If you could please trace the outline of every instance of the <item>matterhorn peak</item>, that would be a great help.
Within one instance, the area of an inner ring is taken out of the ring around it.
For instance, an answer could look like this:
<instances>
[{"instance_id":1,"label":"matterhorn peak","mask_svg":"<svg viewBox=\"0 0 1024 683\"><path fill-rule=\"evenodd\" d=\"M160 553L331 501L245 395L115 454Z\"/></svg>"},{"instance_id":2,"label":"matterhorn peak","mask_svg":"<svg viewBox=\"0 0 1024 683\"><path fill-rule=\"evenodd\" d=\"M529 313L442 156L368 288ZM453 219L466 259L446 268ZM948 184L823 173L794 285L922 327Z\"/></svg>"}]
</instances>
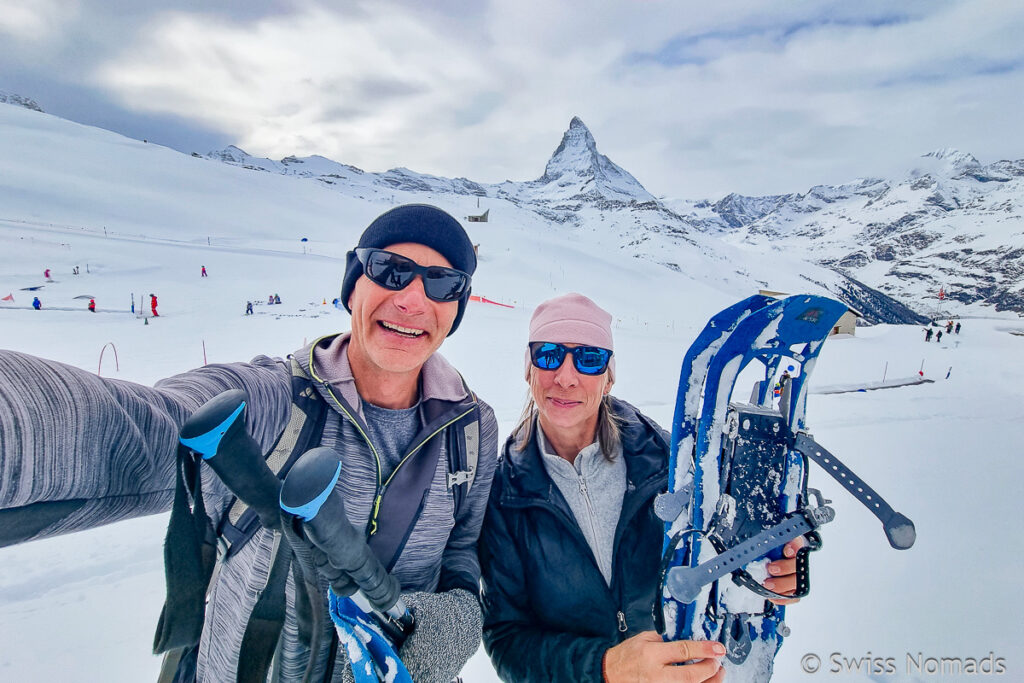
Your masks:
<instances>
[{"instance_id":1,"label":"matterhorn peak","mask_svg":"<svg viewBox=\"0 0 1024 683\"><path fill-rule=\"evenodd\" d=\"M569 127L563 135L561 142L547 163L544 175L541 180L548 181L562 174L568 166L577 169L590 168L596 165L600 156L597 151L596 142L588 128L578 116L574 116L570 122Z\"/></svg>"},{"instance_id":2,"label":"matterhorn peak","mask_svg":"<svg viewBox=\"0 0 1024 683\"><path fill-rule=\"evenodd\" d=\"M636 179L597 150L597 144L589 129L578 116L574 116L559 145L547 163L544 174L536 183L555 189L562 198L598 197L609 200L622 201L655 201L654 197L648 193Z\"/></svg>"}]
</instances>

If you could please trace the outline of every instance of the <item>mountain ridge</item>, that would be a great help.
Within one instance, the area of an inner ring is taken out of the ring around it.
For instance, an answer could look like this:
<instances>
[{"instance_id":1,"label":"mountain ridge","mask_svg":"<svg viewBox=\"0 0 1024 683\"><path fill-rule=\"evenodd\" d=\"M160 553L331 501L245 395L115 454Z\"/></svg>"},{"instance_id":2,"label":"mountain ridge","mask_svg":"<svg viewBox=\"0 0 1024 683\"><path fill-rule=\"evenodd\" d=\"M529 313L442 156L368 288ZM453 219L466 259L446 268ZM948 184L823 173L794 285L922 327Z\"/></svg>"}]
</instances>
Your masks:
<instances>
[{"instance_id":1,"label":"mountain ridge","mask_svg":"<svg viewBox=\"0 0 1024 683\"><path fill-rule=\"evenodd\" d=\"M597 142L580 117L573 117L538 179L493 184L422 174L400 166L378 174L320 156L288 156L278 161L255 157L235 146L193 157L259 172L307 179L360 201L391 203L405 192L410 200L461 203L474 199L481 212L507 201L506 222L518 210L530 212L545 228L611 248L739 293L757 288L802 292L809 281L863 311L867 322L920 322L931 316L986 310L1024 312L1024 229L1024 160L1002 160L985 166L969 154L952 149L937 150L922 157L898 179L867 178L840 185L817 185L804 192L751 198L733 193L713 203L707 200L681 201L653 197L635 178L598 151ZM943 304L933 300L940 287L949 295ZM503 221L501 210L491 212L491 223ZM983 230L971 227L982 218Z\"/></svg>"}]
</instances>

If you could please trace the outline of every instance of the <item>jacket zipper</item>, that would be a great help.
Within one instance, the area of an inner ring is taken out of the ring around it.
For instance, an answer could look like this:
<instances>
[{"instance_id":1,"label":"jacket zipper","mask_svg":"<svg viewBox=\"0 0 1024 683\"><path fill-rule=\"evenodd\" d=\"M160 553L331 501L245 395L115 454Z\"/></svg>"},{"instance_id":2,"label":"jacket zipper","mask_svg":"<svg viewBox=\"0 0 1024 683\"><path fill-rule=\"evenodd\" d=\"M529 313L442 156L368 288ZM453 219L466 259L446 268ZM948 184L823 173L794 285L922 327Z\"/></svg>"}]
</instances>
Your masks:
<instances>
[{"instance_id":1,"label":"jacket zipper","mask_svg":"<svg viewBox=\"0 0 1024 683\"><path fill-rule=\"evenodd\" d=\"M419 451L426 443L443 431L448 427L472 412L473 406L469 409L446 422L426 437L417 445L400 461L386 481L379 488L375 499L371 518L369 524L370 531L369 535L373 535L377 530L377 518L379 511L381 500L388 486L403 464ZM378 460L378 481L379 479L380 465Z\"/></svg>"},{"instance_id":2,"label":"jacket zipper","mask_svg":"<svg viewBox=\"0 0 1024 683\"><path fill-rule=\"evenodd\" d=\"M579 489L584 499L588 515L588 520L595 543L595 555L598 562L599 572L602 568L601 545L598 536L595 520L596 517L584 476L579 475Z\"/></svg>"},{"instance_id":3,"label":"jacket zipper","mask_svg":"<svg viewBox=\"0 0 1024 683\"><path fill-rule=\"evenodd\" d=\"M342 413L357 430L367 444L375 458L377 486L371 514L367 528L367 537L372 536L378 531L378 525L377 520L382 499L387 487L402 465L417 452L432 438L452 424L473 411L473 406L464 412L445 423L426 437L405 456L396 466L386 481L382 482L381 477L381 463L379 455L374 445L355 419L334 394L328 382L315 376L311 350L310 367L310 375L320 382ZM315 342L311 348L315 348Z\"/></svg>"}]
</instances>

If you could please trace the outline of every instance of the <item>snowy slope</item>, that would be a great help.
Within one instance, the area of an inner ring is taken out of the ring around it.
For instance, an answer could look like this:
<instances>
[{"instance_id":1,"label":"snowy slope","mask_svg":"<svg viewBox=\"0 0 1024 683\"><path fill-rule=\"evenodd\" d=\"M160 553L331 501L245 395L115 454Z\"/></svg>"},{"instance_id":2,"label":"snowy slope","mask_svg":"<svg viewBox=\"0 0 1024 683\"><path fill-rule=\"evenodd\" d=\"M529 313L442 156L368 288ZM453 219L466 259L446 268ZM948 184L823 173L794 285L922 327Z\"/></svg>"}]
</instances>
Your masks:
<instances>
[{"instance_id":1,"label":"snowy slope","mask_svg":"<svg viewBox=\"0 0 1024 683\"><path fill-rule=\"evenodd\" d=\"M43 355L96 372L104 344L115 344L120 371L107 348L101 374L144 383L209 362L245 360L259 353L283 356L316 336L348 328L348 315L329 306L339 287L343 255L369 221L394 202L431 200L460 217L478 212L475 196L366 188L364 197L338 191L317 178L256 171L188 156L23 109L0 107L0 298L11 292L15 302L0 303L0 346ZM777 658L777 681L803 680L800 660L815 652L828 672L833 652L847 658L893 657L899 675L871 678L864 669L828 680L942 680L941 676L907 671L907 659L1003 657L1019 672L1024 641L1019 625L1024 596L1012 588L1021 562L1020 444L1024 435L1020 390L1024 324L1011 320L965 319L962 335L925 345L918 327L880 325L826 344L811 384L825 386L912 376L922 367L933 384L874 392L812 396L807 417L817 439L831 448L918 525L918 545L904 554L889 549L876 521L829 479L812 470L812 482L835 501L838 519L824 530L825 548L812 558L812 595L786 617L794 632ZM473 292L514 305L514 309L472 303L462 327L441 349L496 412L502 434L508 434L523 404L522 353L531 307L553 294L576 290L589 294L614 314L618 360L616 392L668 427L681 355L709 316L749 292L749 282L784 257L745 242L720 253L700 230L687 235L635 229L639 218L627 210L611 216L589 207L582 225L561 226L511 201L487 196L493 222L465 224L482 253ZM160 662L148 652L163 592L161 546L166 517L161 515L0 551L0 681L141 681L154 679ZM132 296L159 295L162 315L148 324L127 312ZM481 650L463 672L468 682L497 680ZM95 295L100 313L87 313L83 294ZM256 316L242 316L246 300L257 301ZM42 312L27 307L35 293L44 301ZM270 292L281 294L282 306L263 303ZM43 281L43 269L52 268L54 284ZM649 259L674 263L679 270L657 266ZM619 248L633 239L635 252Z\"/></svg>"},{"instance_id":2,"label":"snowy slope","mask_svg":"<svg viewBox=\"0 0 1024 683\"><path fill-rule=\"evenodd\" d=\"M970 154L947 148L924 155L899 180L865 179L838 186L816 186L804 194L763 197L728 197L713 207L729 240L798 256L840 270L930 315L938 305L944 314L1005 310L1024 314L1024 161L1001 161L984 166ZM942 303L935 301L941 287L948 296ZM712 221L701 225L715 227Z\"/></svg>"}]
</instances>

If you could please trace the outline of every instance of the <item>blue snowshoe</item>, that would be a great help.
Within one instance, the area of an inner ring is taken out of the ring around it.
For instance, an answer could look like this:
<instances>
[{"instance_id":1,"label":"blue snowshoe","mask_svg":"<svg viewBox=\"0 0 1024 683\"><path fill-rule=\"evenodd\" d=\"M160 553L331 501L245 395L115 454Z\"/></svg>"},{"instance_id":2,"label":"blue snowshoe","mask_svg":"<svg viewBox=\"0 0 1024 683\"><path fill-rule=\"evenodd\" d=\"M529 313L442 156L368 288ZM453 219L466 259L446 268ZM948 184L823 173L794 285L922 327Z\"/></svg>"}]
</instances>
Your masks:
<instances>
[{"instance_id":1,"label":"blue snowshoe","mask_svg":"<svg viewBox=\"0 0 1024 683\"><path fill-rule=\"evenodd\" d=\"M660 611L655 616L665 639L719 640L726 646L729 681L769 681L774 657L788 631L784 621L785 609L770 600L803 596L809 592L808 554L822 546L817 528L833 519L835 513L817 490L807 487L807 458L815 460L882 521L891 546L898 549L910 548L917 534L911 521L890 507L869 487L812 438L805 428L807 382L825 339L848 308L843 303L819 296L801 295L781 299L753 296L715 315L689 349L683 362L673 423L668 491L657 497L656 511L665 524ZM801 535L808 541L797 555L797 589L795 595L780 595L762 587L768 562L781 558L782 546ZM731 402L734 387L742 372L755 360L764 368L763 378L755 383L749 403ZM782 377L777 406L774 399L775 376L784 359L790 361Z\"/></svg>"}]
</instances>

